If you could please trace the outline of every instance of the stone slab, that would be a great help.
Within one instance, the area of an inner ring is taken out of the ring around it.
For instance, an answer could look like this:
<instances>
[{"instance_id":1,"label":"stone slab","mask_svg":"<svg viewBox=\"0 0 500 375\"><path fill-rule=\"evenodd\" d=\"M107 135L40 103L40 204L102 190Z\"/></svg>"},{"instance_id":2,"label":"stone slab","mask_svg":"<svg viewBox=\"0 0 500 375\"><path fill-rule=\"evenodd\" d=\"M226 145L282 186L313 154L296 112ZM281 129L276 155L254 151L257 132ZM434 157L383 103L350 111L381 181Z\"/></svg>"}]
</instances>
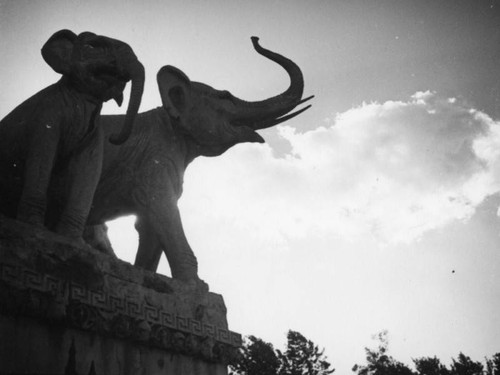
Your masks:
<instances>
[{"instance_id":1,"label":"stone slab","mask_svg":"<svg viewBox=\"0 0 500 375\"><path fill-rule=\"evenodd\" d=\"M39 370L46 373L56 373L66 366L71 345L75 349L78 373L86 374L91 370L82 368L94 364L96 373L145 374L227 374L227 366L235 357L241 344L241 335L229 330L226 318L226 309L222 296L209 292L206 283L188 284L154 273L139 269L110 255L103 254L89 246L75 244L63 237L0 216L0 335L2 342L0 348L0 373ZM44 359L58 357L57 368L49 367ZM125 361L138 364L118 371ZM130 370L137 367L149 370L144 373Z\"/></svg>"}]
</instances>

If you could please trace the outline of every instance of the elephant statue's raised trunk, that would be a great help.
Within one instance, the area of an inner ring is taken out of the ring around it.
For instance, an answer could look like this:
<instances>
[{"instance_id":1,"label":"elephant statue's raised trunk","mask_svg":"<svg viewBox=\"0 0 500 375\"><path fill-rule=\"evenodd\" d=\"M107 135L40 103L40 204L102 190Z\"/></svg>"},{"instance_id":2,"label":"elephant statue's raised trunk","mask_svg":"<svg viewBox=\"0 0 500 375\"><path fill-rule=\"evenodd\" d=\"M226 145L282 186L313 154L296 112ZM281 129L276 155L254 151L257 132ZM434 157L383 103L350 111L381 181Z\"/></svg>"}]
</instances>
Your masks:
<instances>
[{"instance_id":1,"label":"elephant statue's raised trunk","mask_svg":"<svg viewBox=\"0 0 500 375\"><path fill-rule=\"evenodd\" d=\"M255 50L260 54L277 63L285 69L289 75L290 79L290 85L287 90L280 94L265 100L250 102L235 98L234 101L238 109L231 122L235 125L243 125L248 126L255 130L269 127L277 124L297 115L305 110L309 107L303 109L290 115L284 116L292 110L298 105L312 98L312 96L302 100L304 85L303 75L299 67L291 60L279 54L261 47L259 43L259 38L255 36L251 38Z\"/></svg>"},{"instance_id":2,"label":"elephant statue's raised trunk","mask_svg":"<svg viewBox=\"0 0 500 375\"><path fill-rule=\"evenodd\" d=\"M145 74L143 65L135 58L126 64L125 70L131 81L131 89L129 101L125 119L120 133L111 135L109 139L110 142L116 145L123 144L130 136L135 118L138 112L144 88Z\"/></svg>"}]
</instances>

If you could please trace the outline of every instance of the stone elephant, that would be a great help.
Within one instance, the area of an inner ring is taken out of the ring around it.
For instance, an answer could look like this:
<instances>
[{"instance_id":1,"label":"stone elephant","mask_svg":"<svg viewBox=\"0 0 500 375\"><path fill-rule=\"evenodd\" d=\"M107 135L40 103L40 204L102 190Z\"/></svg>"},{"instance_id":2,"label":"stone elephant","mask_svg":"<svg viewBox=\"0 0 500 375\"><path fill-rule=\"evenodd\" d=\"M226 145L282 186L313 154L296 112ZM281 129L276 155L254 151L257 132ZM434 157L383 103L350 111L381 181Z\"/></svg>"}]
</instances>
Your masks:
<instances>
[{"instance_id":1,"label":"stone elephant","mask_svg":"<svg viewBox=\"0 0 500 375\"><path fill-rule=\"evenodd\" d=\"M120 106L123 100L123 91L127 82L131 81L131 93L126 115L121 118L115 134L106 135L113 144L122 144L130 136L133 123L138 111L144 86L144 69L129 45L120 41L86 31L78 35L69 30L60 30L50 37L41 50L44 59L62 78L56 83L42 90L19 105L0 121L0 213L37 226L45 226L61 234L81 240L83 232L102 167L103 148L109 146L97 121L103 103L113 98ZM58 195L50 194L53 189Z\"/></svg>"},{"instance_id":2,"label":"stone elephant","mask_svg":"<svg viewBox=\"0 0 500 375\"><path fill-rule=\"evenodd\" d=\"M227 91L220 91L199 82L193 82L180 70L171 66L164 66L156 75L163 106L138 115L133 132L128 142L119 147L105 146L102 174L95 195L88 222L90 226L85 238L87 242L104 251L112 252L106 233L105 222L124 215L137 215L136 228L139 234L139 245L135 265L152 271L156 271L162 251L166 254L173 277L185 281L198 279L196 258L185 236L177 203L182 193L184 171L189 163L198 156L218 156L236 144L244 142L264 142L263 138L255 131L281 123L301 113L309 107L290 113L298 105L311 98L302 99L304 83L300 68L292 61L260 46L256 37L251 38L257 52L283 67L290 77L291 83L287 90L278 95L262 101L250 102L239 99ZM113 134L123 121L123 116L111 115L100 118L105 134Z\"/></svg>"}]
</instances>

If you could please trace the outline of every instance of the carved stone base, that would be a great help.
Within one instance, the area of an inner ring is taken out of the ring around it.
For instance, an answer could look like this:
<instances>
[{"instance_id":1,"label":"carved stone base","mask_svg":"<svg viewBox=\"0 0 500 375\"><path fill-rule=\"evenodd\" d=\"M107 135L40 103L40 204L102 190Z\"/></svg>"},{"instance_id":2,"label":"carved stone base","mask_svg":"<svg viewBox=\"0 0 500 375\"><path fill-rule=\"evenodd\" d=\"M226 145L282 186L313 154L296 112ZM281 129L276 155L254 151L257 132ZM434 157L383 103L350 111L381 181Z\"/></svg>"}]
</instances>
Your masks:
<instances>
[{"instance_id":1,"label":"carved stone base","mask_svg":"<svg viewBox=\"0 0 500 375\"><path fill-rule=\"evenodd\" d=\"M227 375L227 365L236 357L242 336L228 330L224 301L220 295L209 292L205 284L189 285L161 275L137 269L111 256L102 254L88 246L78 246L57 235L0 217L0 374L16 373L59 374L198 374Z\"/></svg>"}]
</instances>

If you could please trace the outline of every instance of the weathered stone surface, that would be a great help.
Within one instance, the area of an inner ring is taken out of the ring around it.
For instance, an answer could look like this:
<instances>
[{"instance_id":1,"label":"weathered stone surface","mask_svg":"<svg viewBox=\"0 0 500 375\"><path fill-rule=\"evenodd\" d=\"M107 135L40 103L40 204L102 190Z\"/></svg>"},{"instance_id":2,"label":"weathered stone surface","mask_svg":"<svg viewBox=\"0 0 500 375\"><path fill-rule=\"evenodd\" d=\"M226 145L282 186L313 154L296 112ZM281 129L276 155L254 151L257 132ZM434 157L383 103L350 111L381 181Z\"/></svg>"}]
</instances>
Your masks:
<instances>
[{"instance_id":1,"label":"weathered stone surface","mask_svg":"<svg viewBox=\"0 0 500 375\"><path fill-rule=\"evenodd\" d=\"M103 336L90 332L47 325L43 325L33 319L0 316L0 325L2 332L2 339L0 343L0 374L17 374L21 373L36 374L77 374L86 375L91 373L90 368L94 367L95 374L145 374L149 375L160 374L186 374L227 375L226 366L179 353L174 353L156 348L139 345L132 341ZM11 338L6 342L5 337Z\"/></svg>"},{"instance_id":2,"label":"weathered stone surface","mask_svg":"<svg viewBox=\"0 0 500 375\"><path fill-rule=\"evenodd\" d=\"M206 284L189 284L134 267L111 256L103 254L88 246L75 244L58 235L4 218L0 217L0 348L0 373L19 372L64 373L70 357L71 344L76 354L72 356L78 373L87 374L93 362L96 374L107 373L133 374L137 373L188 374L225 374L227 365L235 355L241 342L241 336L228 330L224 301L220 295L208 292Z\"/></svg>"}]
</instances>

